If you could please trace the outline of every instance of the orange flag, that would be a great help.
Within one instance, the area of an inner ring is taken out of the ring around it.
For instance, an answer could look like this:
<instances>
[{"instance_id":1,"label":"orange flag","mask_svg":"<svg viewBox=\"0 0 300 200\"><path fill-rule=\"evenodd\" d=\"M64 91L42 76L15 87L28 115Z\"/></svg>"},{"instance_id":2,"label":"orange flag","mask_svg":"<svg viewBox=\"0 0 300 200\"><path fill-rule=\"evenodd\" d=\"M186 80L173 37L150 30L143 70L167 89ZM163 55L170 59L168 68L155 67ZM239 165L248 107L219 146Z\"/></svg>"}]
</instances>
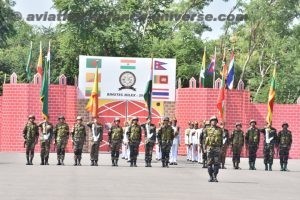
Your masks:
<instances>
[{"instance_id":1,"label":"orange flag","mask_svg":"<svg viewBox=\"0 0 300 200\"><path fill-rule=\"evenodd\" d=\"M42 60L42 42L40 42L40 52L37 65L37 73L39 73L42 77L43 73Z\"/></svg>"},{"instance_id":2,"label":"orange flag","mask_svg":"<svg viewBox=\"0 0 300 200\"><path fill-rule=\"evenodd\" d=\"M218 98L217 103L217 107L219 115L219 117L224 123L224 113L225 97L225 82L227 67L226 63L226 59L225 50L224 53L222 64L223 66L222 78L221 87L220 89Z\"/></svg>"}]
</instances>

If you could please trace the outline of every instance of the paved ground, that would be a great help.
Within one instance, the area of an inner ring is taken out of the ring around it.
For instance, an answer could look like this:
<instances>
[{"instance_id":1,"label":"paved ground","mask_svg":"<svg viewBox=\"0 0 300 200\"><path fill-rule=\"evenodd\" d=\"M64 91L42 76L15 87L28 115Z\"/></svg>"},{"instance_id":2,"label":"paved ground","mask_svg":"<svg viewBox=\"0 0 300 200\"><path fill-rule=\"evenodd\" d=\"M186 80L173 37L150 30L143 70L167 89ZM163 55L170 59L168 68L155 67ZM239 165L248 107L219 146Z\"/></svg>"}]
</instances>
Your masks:
<instances>
[{"instance_id":1,"label":"paved ground","mask_svg":"<svg viewBox=\"0 0 300 200\"><path fill-rule=\"evenodd\" d=\"M289 168L291 172L279 172L279 160L275 160L273 172L264 172L262 160L258 160L257 167L258 171L249 171L247 165L247 160L243 159L241 164L242 170L233 170L229 157L227 160L227 169L220 171L219 178L220 183L209 183L206 169L202 169L198 164L186 163L184 156L180 158L179 165L168 168L161 168L161 164L155 161L152 168L145 168L141 153L137 168L130 168L128 164L125 160L121 160L118 167L111 167L109 154L100 154L100 166L96 167L89 166L89 155L85 154L83 160L83 166L76 167L72 166L72 154L68 154L65 162L66 166L56 166L55 155L51 153L50 166L39 166L39 154L36 155L33 166L25 166L25 154L7 153L0 153L0 199L3 200L31 200L40 199L38 200L70 199L74 200L81 199L114 199L118 200L125 199L171 199L173 200L178 199L233 200L237 199L250 200L270 199L291 200L299 199L300 193L300 160L290 160Z\"/></svg>"}]
</instances>

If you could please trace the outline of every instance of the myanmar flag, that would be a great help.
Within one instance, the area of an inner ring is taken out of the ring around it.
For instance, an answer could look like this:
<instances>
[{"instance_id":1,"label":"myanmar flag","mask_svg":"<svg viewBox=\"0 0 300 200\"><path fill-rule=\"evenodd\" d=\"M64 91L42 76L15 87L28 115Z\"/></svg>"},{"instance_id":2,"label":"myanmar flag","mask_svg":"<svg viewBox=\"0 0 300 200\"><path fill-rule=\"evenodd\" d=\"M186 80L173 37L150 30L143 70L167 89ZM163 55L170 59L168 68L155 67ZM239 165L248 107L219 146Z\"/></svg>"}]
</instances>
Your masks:
<instances>
[{"instance_id":1,"label":"myanmar flag","mask_svg":"<svg viewBox=\"0 0 300 200\"><path fill-rule=\"evenodd\" d=\"M98 99L99 95L98 90L98 70L99 60L97 60L97 64L96 71L94 77L94 81L93 88L91 94L91 95L88 102L86 106L86 110L90 112L91 112L93 118L98 116Z\"/></svg>"},{"instance_id":2,"label":"myanmar flag","mask_svg":"<svg viewBox=\"0 0 300 200\"><path fill-rule=\"evenodd\" d=\"M49 115L48 114L48 88L49 84L48 69L50 63L47 58L45 66L43 71L44 71L43 75L41 91L40 92L40 99L42 103L42 115L44 119L48 119Z\"/></svg>"},{"instance_id":3,"label":"myanmar flag","mask_svg":"<svg viewBox=\"0 0 300 200\"><path fill-rule=\"evenodd\" d=\"M149 80L146 87L144 94L144 100L146 101L148 110L148 117L151 118L151 113L152 105L151 107L152 96L152 92L153 76L153 57L152 59L151 66L151 70Z\"/></svg>"},{"instance_id":4,"label":"myanmar flag","mask_svg":"<svg viewBox=\"0 0 300 200\"><path fill-rule=\"evenodd\" d=\"M271 80L271 84L269 92L268 101L268 111L267 115L266 120L268 123L269 124L272 122L273 108L274 103L275 99L275 88L276 90L275 83L276 71L276 67L275 65L273 72L273 74Z\"/></svg>"}]
</instances>

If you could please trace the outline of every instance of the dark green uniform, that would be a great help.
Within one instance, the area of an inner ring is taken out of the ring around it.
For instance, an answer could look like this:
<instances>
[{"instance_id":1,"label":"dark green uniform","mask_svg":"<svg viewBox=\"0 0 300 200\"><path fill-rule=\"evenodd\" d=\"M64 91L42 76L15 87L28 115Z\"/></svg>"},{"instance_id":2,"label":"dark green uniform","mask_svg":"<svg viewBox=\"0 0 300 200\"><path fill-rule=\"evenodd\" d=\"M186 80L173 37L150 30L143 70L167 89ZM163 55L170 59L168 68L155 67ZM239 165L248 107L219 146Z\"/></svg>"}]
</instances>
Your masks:
<instances>
[{"instance_id":1,"label":"dark green uniform","mask_svg":"<svg viewBox=\"0 0 300 200\"><path fill-rule=\"evenodd\" d=\"M129 166L137 166L136 164L138 153L139 155L139 146L142 138L141 131L141 126L137 124L132 124L129 128L127 133L129 142L130 155L130 159L131 165Z\"/></svg>"},{"instance_id":2,"label":"dark green uniform","mask_svg":"<svg viewBox=\"0 0 300 200\"><path fill-rule=\"evenodd\" d=\"M65 151L66 146L68 141L69 135L69 127L67 123L63 122L60 122L56 124L54 131L54 135L55 139L56 149L57 155L58 165L64 165Z\"/></svg>"},{"instance_id":3,"label":"dark green uniform","mask_svg":"<svg viewBox=\"0 0 300 200\"><path fill-rule=\"evenodd\" d=\"M50 147L53 134L53 125L47 121L43 121L37 126L40 128L41 132L40 144L41 148L41 154L40 152L41 160L41 165L49 165L48 160L49 159Z\"/></svg>"},{"instance_id":4,"label":"dark green uniform","mask_svg":"<svg viewBox=\"0 0 300 200\"><path fill-rule=\"evenodd\" d=\"M161 149L162 153L162 166L164 167L168 167L169 161L169 157L172 144L174 137L174 130L171 125L163 125L160 130L159 130L157 135L159 144L160 144Z\"/></svg>"},{"instance_id":5,"label":"dark green uniform","mask_svg":"<svg viewBox=\"0 0 300 200\"><path fill-rule=\"evenodd\" d=\"M220 161L222 165L222 169L226 169L225 167L225 163L227 151L229 143L230 143L229 132L227 129L223 129L222 140L222 144L220 156Z\"/></svg>"},{"instance_id":6,"label":"dark green uniform","mask_svg":"<svg viewBox=\"0 0 300 200\"><path fill-rule=\"evenodd\" d=\"M208 127L207 126L206 124L205 127L200 134L199 140L202 153L202 156L203 164L202 168L207 168L207 152L205 150L205 143L207 135L207 132L204 130Z\"/></svg>"},{"instance_id":7,"label":"dark green uniform","mask_svg":"<svg viewBox=\"0 0 300 200\"><path fill-rule=\"evenodd\" d=\"M280 159L281 171L287 171L287 166L289 155L289 151L291 147L292 143L292 135L291 131L282 129L278 134L278 138L279 152Z\"/></svg>"},{"instance_id":8,"label":"dark green uniform","mask_svg":"<svg viewBox=\"0 0 300 200\"><path fill-rule=\"evenodd\" d=\"M266 170L272 171L273 160L274 156L274 150L277 139L277 136L276 129L272 127L268 128L265 128L260 131L264 133L264 147L263 151L264 157L265 170L268 171Z\"/></svg>"},{"instance_id":9,"label":"dark green uniform","mask_svg":"<svg viewBox=\"0 0 300 200\"><path fill-rule=\"evenodd\" d=\"M234 130L231 137L232 146L233 158L232 156L233 165L235 169L239 169L240 157L241 153L244 143L244 134L242 130Z\"/></svg>"},{"instance_id":10,"label":"dark green uniform","mask_svg":"<svg viewBox=\"0 0 300 200\"><path fill-rule=\"evenodd\" d=\"M28 122L25 126L23 130L23 137L25 140L26 149L26 153L27 165L30 165L34 164L32 163L34 156L34 152L35 146L38 140L39 133L38 131L38 127L36 123L34 122Z\"/></svg>"},{"instance_id":11,"label":"dark green uniform","mask_svg":"<svg viewBox=\"0 0 300 200\"><path fill-rule=\"evenodd\" d=\"M122 144L123 136L123 128L120 126L112 126L109 131L108 134L109 138L109 142L111 149L111 155L112 165L114 166L118 166L118 162L120 150Z\"/></svg>"},{"instance_id":12,"label":"dark green uniform","mask_svg":"<svg viewBox=\"0 0 300 200\"><path fill-rule=\"evenodd\" d=\"M145 137L145 159L146 167L151 167L152 156L153 148L155 144L156 138L156 128L154 124L144 124L140 126L144 129Z\"/></svg>"},{"instance_id":13,"label":"dark green uniform","mask_svg":"<svg viewBox=\"0 0 300 200\"><path fill-rule=\"evenodd\" d=\"M90 122L86 125L91 129L92 137L92 143L90 152L90 156L91 164L92 166L96 166L98 165L99 149L100 144L103 139L103 127L100 123Z\"/></svg>"},{"instance_id":14,"label":"dark green uniform","mask_svg":"<svg viewBox=\"0 0 300 200\"><path fill-rule=\"evenodd\" d=\"M74 126L74 130L72 132L72 136L74 152L74 161L75 161L74 165L81 165L82 153L84 143L86 139L86 130L84 125L80 123L76 123Z\"/></svg>"},{"instance_id":15,"label":"dark green uniform","mask_svg":"<svg viewBox=\"0 0 300 200\"><path fill-rule=\"evenodd\" d=\"M259 146L260 138L260 134L258 129L256 128L252 128L252 127L247 130L245 138L246 146L248 152L249 162L249 169L251 170L255 170L255 164L257 155L257 151Z\"/></svg>"}]
</instances>

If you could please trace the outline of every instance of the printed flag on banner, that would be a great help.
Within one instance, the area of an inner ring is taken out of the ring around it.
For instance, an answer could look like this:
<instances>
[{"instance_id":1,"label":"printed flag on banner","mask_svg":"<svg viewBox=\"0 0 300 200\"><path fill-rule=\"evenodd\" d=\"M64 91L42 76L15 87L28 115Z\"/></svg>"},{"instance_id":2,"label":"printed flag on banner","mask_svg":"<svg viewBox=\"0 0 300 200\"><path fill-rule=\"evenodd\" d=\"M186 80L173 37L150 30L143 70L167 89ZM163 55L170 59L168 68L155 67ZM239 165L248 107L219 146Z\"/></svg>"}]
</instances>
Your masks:
<instances>
[{"instance_id":1,"label":"printed flag on banner","mask_svg":"<svg viewBox=\"0 0 300 200\"><path fill-rule=\"evenodd\" d=\"M168 84L168 76L166 75L155 75L154 78L154 83L157 84Z\"/></svg>"},{"instance_id":2,"label":"printed flag on banner","mask_svg":"<svg viewBox=\"0 0 300 200\"><path fill-rule=\"evenodd\" d=\"M26 67L26 73L28 82L31 82L32 79L31 74L32 60L32 42L31 40L31 44L29 53Z\"/></svg>"},{"instance_id":3,"label":"printed flag on banner","mask_svg":"<svg viewBox=\"0 0 300 200\"><path fill-rule=\"evenodd\" d=\"M42 42L40 42L40 51L38 59L37 68L36 67L37 73L39 73L42 77L43 75L43 70L42 61L43 63L42 58Z\"/></svg>"},{"instance_id":4,"label":"printed flag on banner","mask_svg":"<svg viewBox=\"0 0 300 200\"><path fill-rule=\"evenodd\" d=\"M95 58L86 58L86 68L97 68L97 59ZM102 66L98 67L101 68L101 67Z\"/></svg>"},{"instance_id":5,"label":"printed flag on banner","mask_svg":"<svg viewBox=\"0 0 300 200\"><path fill-rule=\"evenodd\" d=\"M170 98L169 97L169 89L153 88L152 91L152 99L161 100Z\"/></svg>"},{"instance_id":6,"label":"printed flag on banner","mask_svg":"<svg viewBox=\"0 0 300 200\"><path fill-rule=\"evenodd\" d=\"M276 66L275 64L273 71L269 93L268 100L268 111L266 119L266 120L269 125L272 121L273 115L273 108L275 99L276 81Z\"/></svg>"},{"instance_id":7,"label":"printed flag on banner","mask_svg":"<svg viewBox=\"0 0 300 200\"><path fill-rule=\"evenodd\" d=\"M233 89L234 79L234 52L232 51L231 53L229 66L228 73L227 77L226 84L229 89Z\"/></svg>"},{"instance_id":8,"label":"printed flag on banner","mask_svg":"<svg viewBox=\"0 0 300 200\"><path fill-rule=\"evenodd\" d=\"M121 64L120 69L129 70L135 70L136 68L136 60L132 59L121 59Z\"/></svg>"},{"instance_id":9,"label":"printed flag on banner","mask_svg":"<svg viewBox=\"0 0 300 200\"><path fill-rule=\"evenodd\" d=\"M166 70L166 68L162 65L164 65L168 64L163 62L157 61L155 61L154 64L154 69L157 70Z\"/></svg>"}]
</instances>

